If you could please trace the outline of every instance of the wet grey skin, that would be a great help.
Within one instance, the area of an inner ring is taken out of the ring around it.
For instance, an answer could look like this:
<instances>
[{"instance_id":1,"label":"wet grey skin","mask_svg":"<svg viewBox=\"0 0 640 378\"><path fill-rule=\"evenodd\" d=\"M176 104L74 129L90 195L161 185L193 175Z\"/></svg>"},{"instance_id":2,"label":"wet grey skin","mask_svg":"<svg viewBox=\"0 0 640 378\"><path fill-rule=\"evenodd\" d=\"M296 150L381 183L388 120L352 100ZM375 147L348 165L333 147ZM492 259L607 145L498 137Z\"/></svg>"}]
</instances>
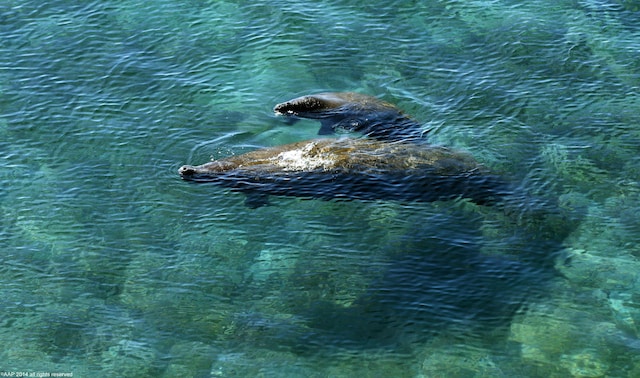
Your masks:
<instances>
[{"instance_id":1,"label":"wet grey skin","mask_svg":"<svg viewBox=\"0 0 640 378\"><path fill-rule=\"evenodd\" d=\"M299 97L276 105L274 111L276 115L290 117L295 120L300 118L315 119L319 120L321 124L318 134L323 135L333 134L336 130L359 132L370 138L387 141L416 141L421 140L425 132L420 124L393 105L372 96L351 92L329 92Z\"/></svg>"}]
</instances>

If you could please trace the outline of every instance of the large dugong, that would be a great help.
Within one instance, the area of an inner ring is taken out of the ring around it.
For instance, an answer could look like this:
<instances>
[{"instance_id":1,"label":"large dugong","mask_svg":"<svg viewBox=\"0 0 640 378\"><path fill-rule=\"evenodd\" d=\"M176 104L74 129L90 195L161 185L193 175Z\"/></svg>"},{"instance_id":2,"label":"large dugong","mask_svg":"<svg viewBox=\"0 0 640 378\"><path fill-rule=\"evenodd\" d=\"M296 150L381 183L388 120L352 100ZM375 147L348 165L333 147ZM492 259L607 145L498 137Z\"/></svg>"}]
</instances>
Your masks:
<instances>
[{"instance_id":1,"label":"large dugong","mask_svg":"<svg viewBox=\"0 0 640 378\"><path fill-rule=\"evenodd\" d=\"M306 141L262 149L209 162L199 166L185 165L178 170L184 180L200 182L212 182L254 195L274 195L326 199L417 201L426 202L459 198L467 198L479 204L491 204L506 191L507 186L501 178L490 173L470 155L442 147L402 142L386 142L363 138L329 138ZM262 203L247 203L256 207Z\"/></svg>"}]
</instances>

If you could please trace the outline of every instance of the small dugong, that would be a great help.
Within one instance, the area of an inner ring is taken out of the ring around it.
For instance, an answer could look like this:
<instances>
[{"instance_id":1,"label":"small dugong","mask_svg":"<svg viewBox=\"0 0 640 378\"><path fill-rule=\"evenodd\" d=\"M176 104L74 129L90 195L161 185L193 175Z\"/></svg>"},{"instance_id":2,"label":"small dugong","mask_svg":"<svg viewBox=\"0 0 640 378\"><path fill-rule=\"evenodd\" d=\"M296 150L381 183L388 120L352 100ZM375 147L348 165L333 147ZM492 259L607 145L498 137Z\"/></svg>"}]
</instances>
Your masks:
<instances>
[{"instance_id":1,"label":"small dugong","mask_svg":"<svg viewBox=\"0 0 640 378\"><path fill-rule=\"evenodd\" d=\"M414 140L422 137L423 131L419 123L406 115L395 106L372 96L351 92L328 92L299 97L276 105L273 112L277 115L300 118L317 119L321 122L320 135L332 134L339 129L349 131L360 132L375 139L382 140L403 141Z\"/></svg>"}]
</instances>

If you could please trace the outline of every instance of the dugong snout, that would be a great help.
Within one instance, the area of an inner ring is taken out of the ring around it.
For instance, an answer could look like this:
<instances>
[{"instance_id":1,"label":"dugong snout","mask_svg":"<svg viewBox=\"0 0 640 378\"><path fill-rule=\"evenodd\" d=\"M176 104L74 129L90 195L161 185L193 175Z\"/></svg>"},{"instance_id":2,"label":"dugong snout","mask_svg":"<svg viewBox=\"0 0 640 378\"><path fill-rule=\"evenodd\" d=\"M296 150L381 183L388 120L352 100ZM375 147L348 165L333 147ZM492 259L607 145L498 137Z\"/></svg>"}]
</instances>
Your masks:
<instances>
[{"instance_id":1,"label":"dugong snout","mask_svg":"<svg viewBox=\"0 0 640 378\"><path fill-rule=\"evenodd\" d=\"M179 173L183 178L193 176L196 172L196 170L194 166L188 165L183 165L185 166L181 166L178 171Z\"/></svg>"},{"instance_id":2,"label":"dugong snout","mask_svg":"<svg viewBox=\"0 0 640 378\"><path fill-rule=\"evenodd\" d=\"M184 165L179 168L178 172L182 178L182 179L192 181L218 181L219 176L229 172L238 167L238 164L224 160L214 161L198 166Z\"/></svg>"}]
</instances>

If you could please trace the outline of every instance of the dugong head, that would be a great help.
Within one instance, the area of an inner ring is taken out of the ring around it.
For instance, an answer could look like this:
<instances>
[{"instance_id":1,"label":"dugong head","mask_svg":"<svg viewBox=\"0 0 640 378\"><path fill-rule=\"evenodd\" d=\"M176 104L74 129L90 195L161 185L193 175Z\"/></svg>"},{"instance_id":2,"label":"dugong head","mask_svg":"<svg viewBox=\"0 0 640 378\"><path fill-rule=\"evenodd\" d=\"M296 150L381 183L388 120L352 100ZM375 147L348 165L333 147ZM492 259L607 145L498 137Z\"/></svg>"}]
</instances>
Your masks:
<instances>
[{"instance_id":1,"label":"dugong head","mask_svg":"<svg viewBox=\"0 0 640 378\"><path fill-rule=\"evenodd\" d=\"M196 166L190 165L184 165L179 168L178 172L182 179L189 181L196 181L206 182L214 180L218 176L238 167L238 165L228 161L222 160L217 161L212 161L205 164Z\"/></svg>"}]
</instances>

